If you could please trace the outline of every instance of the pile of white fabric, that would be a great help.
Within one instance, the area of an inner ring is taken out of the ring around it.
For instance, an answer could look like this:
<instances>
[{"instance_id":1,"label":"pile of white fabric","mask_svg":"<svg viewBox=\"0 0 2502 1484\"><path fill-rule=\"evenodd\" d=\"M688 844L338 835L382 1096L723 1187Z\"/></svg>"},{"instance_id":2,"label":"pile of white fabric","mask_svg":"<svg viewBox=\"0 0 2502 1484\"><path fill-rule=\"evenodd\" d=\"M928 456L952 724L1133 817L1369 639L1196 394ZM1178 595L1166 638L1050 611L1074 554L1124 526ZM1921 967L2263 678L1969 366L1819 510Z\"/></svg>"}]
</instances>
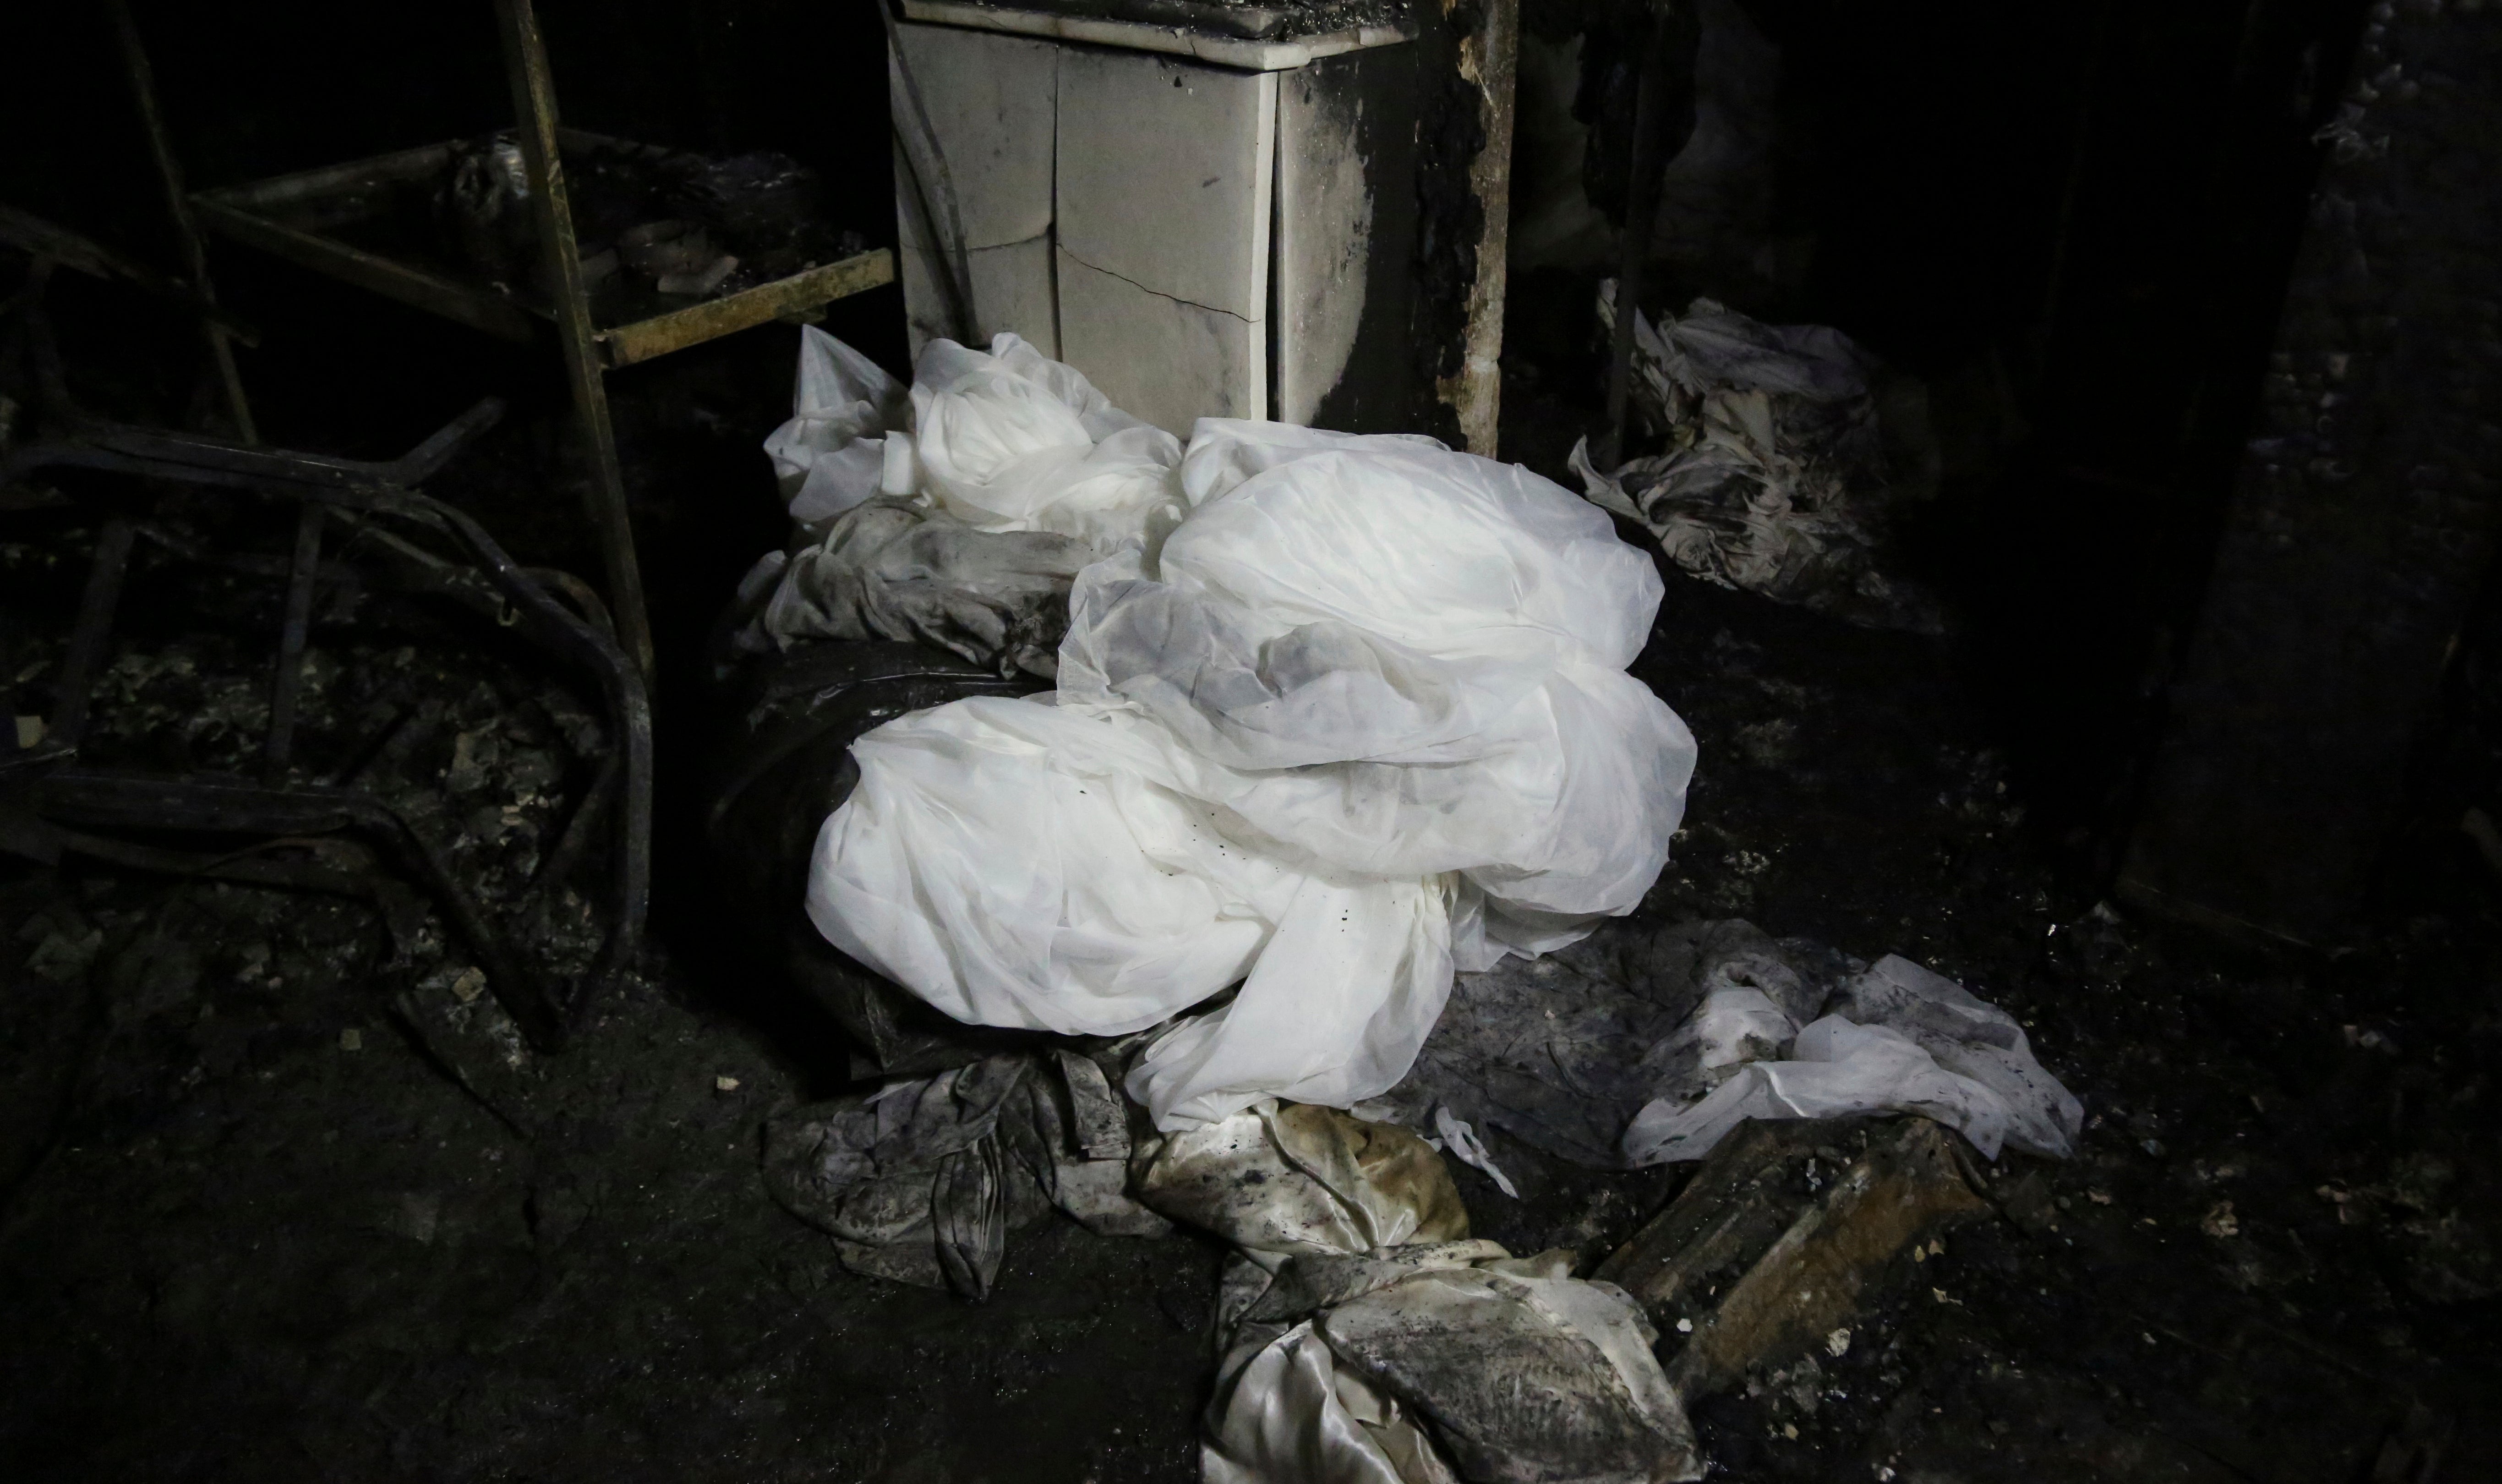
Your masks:
<instances>
[{"instance_id":1,"label":"pile of white fabric","mask_svg":"<svg viewBox=\"0 0 2502 1484\"><path fill-rule=\"evenodd\" d=\"M826 333L808 327L804 331L794 417L765 440L795 522L816 527L879 494L913 499L985 532L1043 531L1089 541L1105 554L1136 540L1154 514L1176 520L1181 513L1172 478L1183 452L1174 436L1117 410L1078 371L1047 358L1017 335L1000 334L988 354L939 339L925 346L908 391L868 358Z\"/></svg>"},{"instance_id":2,"label":"pile of white fabric","mask_svg":"<svg viewBox=\"0 0 2502 1484\"><path fill-rule=\"evenodd\" d=\"M1647 637L1663 590L1647 556L1622 543L1597 508L1538 476L1410 436L1354 436L1264 422L1202 419L1187 446L1110 408L1084 377L1003 334L987 354L933 341L905 406L875 388L808 427L776 434L803 523L877 497L912 501L989 532L1041 531L1081 540L1105 556L1075 578L1055 695L964 700L891 721L855 744L860 784L821 829L807 908L828 940L962 1022L1078 1034L1126 1035L1176 1017L1239 984L1231 1001L1176 1023L1137 1062L1127 1088L1167 1130L1212 1123L1268 1096L1343 1107L1396 1085L1441 1009L1454 971L1562 946L1638 904L1665 862L1696 754L1682 722L1625 669Z\"/></svg>"},{"instance_id":3,"label":"pile of white fabric","mask_svg":"<svg viewBox=\"0 0 2502 1484\"><path fill-rule=\"evenodd\" d=\"M927 347L909 391L873 362L822 331L804 327L793 417L765 440L795 524L790 550L765 554L740 587L735 650L759 654L808 639L925 641L977 663L1051 677L1076 572L1182 514L1171 481L1182 455L1178 439L1118 412L1079 375L1007 335L987 355L942 340Z\"/></svg>"}]
</instances>

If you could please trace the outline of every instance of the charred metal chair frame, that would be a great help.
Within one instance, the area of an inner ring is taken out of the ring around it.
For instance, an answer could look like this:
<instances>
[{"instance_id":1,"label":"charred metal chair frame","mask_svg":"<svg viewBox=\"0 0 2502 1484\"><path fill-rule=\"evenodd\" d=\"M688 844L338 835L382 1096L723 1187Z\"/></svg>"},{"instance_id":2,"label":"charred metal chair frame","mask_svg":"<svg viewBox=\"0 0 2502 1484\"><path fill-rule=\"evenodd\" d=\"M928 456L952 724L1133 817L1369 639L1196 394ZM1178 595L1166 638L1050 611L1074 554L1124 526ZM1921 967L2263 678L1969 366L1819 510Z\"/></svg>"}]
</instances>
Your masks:
<instances>
[{"instance_id":1,"label":"charred metal chair frame","mask_svg":"<svg viewBox=\"0 0 2502 1484\"><path fill-rule=\"evenodd\" d=\"M536 1049L555 1051L595 994L634 964L648 909L652 810L652 723L645 683L594 592L569 574L519 566L471 517L417 489L504 415L501 400L484 399L396 460L374 462L254 447L197 434L112 422L89 416L71 399L42 300L51 263L38 254L23 286L0 310L20 319L20 347L31 354L44 429L39 440L0 450L0 489L46 468L82 468L190 486L243 489L299 505L291 559L217 555L158 523L114 512L103 522L43 740L31 749L0 753L0 849L50 862L65 851L137 868L372 897L397 931L405 913L406 887L373 873L241 856L178 852L80 832L82 828L298 838L353 831L365 836L435 899L452 928L476 955L491 992ZM570 995L559 995L452 873L438 849L389 802L354 787L300 780L290 766L307 635L319 584L366 575L321 559L326 532L337 525L373 563L388 588L448 597L592 674L608 714L610 750L532 884L537 891L559 890L604 817L614 816L610 920L601 955ZM272 674L262 779L200 774L182 776L85 765L79 760L94 682L110 641L134 546L144 537L178 556L286 579L284 619ZM414 534L455 549L452 559L407 537Z\"/></svg>"}]
</instances>

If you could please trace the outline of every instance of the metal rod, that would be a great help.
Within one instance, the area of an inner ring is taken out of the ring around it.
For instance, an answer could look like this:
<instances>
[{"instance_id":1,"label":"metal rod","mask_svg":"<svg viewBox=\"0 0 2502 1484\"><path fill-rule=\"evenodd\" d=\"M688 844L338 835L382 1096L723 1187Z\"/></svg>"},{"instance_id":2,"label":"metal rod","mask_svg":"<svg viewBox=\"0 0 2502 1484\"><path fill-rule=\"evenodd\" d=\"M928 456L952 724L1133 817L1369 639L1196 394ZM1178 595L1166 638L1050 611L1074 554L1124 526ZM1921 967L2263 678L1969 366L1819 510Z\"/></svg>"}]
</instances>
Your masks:
<instances>
[{"instance_id":1,"label":"metal rod","mask_svg":"<svg viewBox=\"0 0 2502 1484\"><path fill-rule=\"evenodd\" d=\"M618 643L584 619L569 613L545 588L532 581L474 520L455 507L416 492L406 498L458 537L478 559L485 575L559 649L578 658L597 675L617 728L612 746L624 756L625 782L620 834L612 864L617 919L602 958L569 1010L579 1018L598 987L611 983L633 966L648 912L650 889L650 845L654 823L652 709L643 676Z\"/></svg>"},{"instance_id":2,"label":"metal rod","mask_svg":"<svg viewBox=\"0 0 2502 1484\"><path fill-rule=\"evenodd\" d=\"M120 281L155 296L177 303L220 325L232 340L253 348L259 344L259 332L251 322L202 296L188 284L28 212L0 203L0 243L100 281ZM21 300L16 294L0 306L0 314L10 313Z\"/></svg>"},{"instance_id":3,"label":"metal rod","mask_svg":"<svg viewBox=\"0 0 2502 1484\"><path fill-rule=\"evenodd\" d=\"M102 528L73 635L59 674L55 710L47 736L64 746L76 746L82 738L87 719L93 676L110 637L136 533L131 521L115 516Z\"/></svg>"},{"instance_id":4,"label":"metal rod","mask_svg":"<svg viewBox=\"0 0 2502 1484\"><path fill-rule=\"evenodd\" d=\"M1666 136L1671 122L1668 72L1674 49L1672 38L1677 22L1671 6L1655 4L1639 84L1620 262L1615 294L1605 425L1597 465L1610 473L1622 462L1629 407L1632 361L1640 292L1661 194Z\"/></svg>"},{"instance_id":5,"label":"metal rod","mask_svg":"<svg viewBox=\"0 0 2502 1484\"><path fill-rule=\"evenodd\" d=\"M542 889L542 908L551 905L557 893L561 892L582 861L625 777L626 749L613 746L599 763L593 778L549 854L543 858L531 883L533 889Z\"/></svg>"},{"instance_id":6,"label":"metal rod","mask_svg":"<svg viewBox=\"0 0 2502 1484\"><path fill-rule=\"evenodd\" d=\"M197 200L200 217L213 229L233 240L294 262L303 267L497 337L525 344L539 338L539 320L529 309L485 289L410 263L359 249L333 237L293 227L208 194Z\"/></svg>"},{"instance_id":7,"label":"metal rod","mask_svg":"<svg viewBox=\"0 0 2502 1484\"><path fill-rule=\"evenodd\" d=\"M536 1049L550 1053L562 1047L566 1028L561 1008L532 965L460 885L430 842L398 811L366 793L296 784L277 788L207 777L168 778L70 768L51 774L43 782L38 806L47 819L106 827L199 832L313 835L355 827L368 836L432 894L449 926L477 955L490 989Z\"/></svg>"},{"instance_id":8,"label":"metal rod","mask_svg":"<svg viewBox=\"0 0 2502 1484\"><path fill-rule=\"evenodd\" d=\"M57 842L63 850L114 864L161 874L207 877L353 897L370 897L387 878L308 863L255 860L249 852L231 852L221 855L174 851L70 830L57 830Z\"/></svg>"},{"instance_id":9,"label":"metal rod","mask_svg":"<svg viewBox=\"0 0 2502 1484\"><path fill-rule=\"evenodd\" d=\"M185 254L193 291L204 302L215 305L215 293L209 274L204 242L192 218L181 169L158 108L152 67L125 0L108 0L107 6L117 32L128 74L167 202L168 211ZM242 386L226 329L212 320L203 319L201 328L238 435L245 443L259 443L256 427Z\"/></svg>"},{"instance_id":10,"label":"metal rod","mask_svg":"<svg viewBox=\"0 0 2502 1484\"><path fill-rule=\"evenodd\" d=\"M900 30L894 15L881 0L877 6L889 42L891 121L897 153L929 232L929 245L937 263L959 341L969 346L982 344L971 281L966 234L962 223L961 205L946 159L920 90L903 52Z\"/></svg>"},{"instance_id":11,"label":"metal rod","mask_svg":"<svg viewBox=\"0 0 2502 1484\"><path fill-rule=\"evenodd\" d=\"M560 569L542 567L523 568L525 575L542 586L562 593L593 627L613 641L615 637L614 623L595 590L571 573Z\"/></svg>"},{"instance_id":12,"label":"metal rod","mask_svg":"<svg viewBox=\"0 0 2502 1484\"><path fill-rule=\"evenodd\" d=\"M269 725L264 749L267 765L273 776L283 775L289 762L314 590L320 573L320 556L325 515L319 501L308 499L301 503L290 567L281 639L272 683Z\"/></svg>"},{"instance_id":13,"label":"metal rod","mask_svg":"<svg viewBox=\"0 0 2502 1484\"><path fill-rule=\"evenodd\" d=\"M531 0L494 0L547 278L544 287L552 302L589 464L586 505L602 556L612 607L627 654L648 685L655 671L653 643L598 353L582 276L558 142L557 105L544 39Z\"/></svg>"},{"instance_id":14,"label":"metal rod","mask_svg":"<svg viewBox=\"0 0 2502 1484\"><path fill-rule=\"evenodd\" d=\"M830 302L892 282L896 275L895 258L887 249L877 249L734 294L596 332L604 365L614 370L794 314L813 310Z\"/></svg>"}]
</instances>

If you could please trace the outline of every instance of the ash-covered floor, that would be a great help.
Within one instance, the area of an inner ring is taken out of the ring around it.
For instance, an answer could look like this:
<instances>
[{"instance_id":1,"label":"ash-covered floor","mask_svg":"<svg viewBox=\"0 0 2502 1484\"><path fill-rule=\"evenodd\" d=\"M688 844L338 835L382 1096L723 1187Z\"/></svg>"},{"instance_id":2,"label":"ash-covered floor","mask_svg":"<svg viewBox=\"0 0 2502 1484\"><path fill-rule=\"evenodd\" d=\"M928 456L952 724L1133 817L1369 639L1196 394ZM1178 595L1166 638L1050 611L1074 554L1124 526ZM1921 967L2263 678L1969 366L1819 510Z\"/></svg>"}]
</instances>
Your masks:
<instances>
[{"instance_id":1,"label":"ash-covered floor","mask_svg":"<svg viewBox=\"0 0 2502 1484\"><path fill-rule=\"evenodd\" d=\"M2502 1478L2502 590L2489 583L2442 665L2445 689L2361 927L2335 955L2263 957L2105 902L2231 484L2253 433L2336 436L2393 490L2442 418L2472 433L2495 338L2489 222L2491 29L2476 5L1848 6L1714 0L1706 122L1652 315L1707 294L1772 320L1839 324L1928 385L1944 486L1897 554L1959 612L1949 638L1873 632L1663 571L1669 596L1636 671L1693 726L1703 754L1675 860L1644 909L1920 961L2012 1013L2088 1117L2075 1160L2001 1159L1979 1214L1871 1270L1846 1321L1691 1407L1713 1481L2438 1483ZM649 952L556 1056L532 1053L438 911L98 865L32 865L0 799L0 1480L787 1480L938 1484L1198 1479L1222 1243L1099 1237L1057 1214L1014 1234L987 1303L857 1275L768 1193L759 1163L768 1119L851 1087L840 1032L744 931L701 841L710 712L704 644L740 569L787 533L759 439L791 409L792 331L763 327L621 372L609 382L659 647L658 877ZM599 704L482 625L385 601L316 620L298 753L309 777L355 777L448 841L456 874L559 973L598 952L600 861L554 863L606 741ZM272 443L388 458L490 391L516 411L431 485L527 560L596 578L554 361L251 252L218 249L217 288L264 332L243 375ZM404 7L336 17L139 4L178 156L209 187L503 126L513 117L486 25ZM569 120L693 149L806 148L886 240L886 55L855 8L684 4L555 20ZM1500 447L1552 479L1603 415L1591 320L1610 174L1630 169L1640 51L1599 6L1523 4ZM214 576L136 582L98 690L93 757L170 768L249 766L264 720L276 605L268 585ZM103 7L21 7L6 198L157 263L176 263ZM1491 1134L1518 1197L1452 1162L1476 1231L1523 1254L1569 1246L1585 1275L1696 1180L1684 1165L1607 1175ZM79 507L25 508L0 489L0 764L42 715L98 529ZM207 426L191 322L68 273L50 289L85 404L164 428ZM886 289L831 305L825 328L900 369L903 306ZM1821 1199L1868 1130L1829 1128L1764 1198L1788 1210ZM2284 365L2372 368L2382 328L2398 332L2380 391L2339 407ZM2464 524L2420 539L2395 584L2423 601L2433 556L2487 552ZM329 838L245 860L371 863ZM2473 453L2440 508L2468 520ZM1538 228L1579 219L1597 256ZM284 519L247 533L284 554ZM1449 176L1477 145L1439 141Z\"/></svg>"},{"instance_id":2,"label":"ash-covered floor","mask_svg":"<svg viewBox=\"0 0 2502 1484\"><path fill-rule=\"evenodd\" d=\"M0 1475L30 1479L1191 1480L1220 1249L1211 1239L1099 1239L1061 1217L1017 1235L988 1304L858 1276L764 1193L758 1166L761 1120L841 1085L832 1028L702 930L692 862L663 874L659 948L560 1056L533 1057L498 1021L437 927L398 942L362 903L69 864L0 864ZM2090 1116L2075 1162L2000 1161L1992 1215L1892 1263L1840 1344L1824 1346L1693 1407L1714 1479L2459 1481L2502 1474L2502 1264L2492 1082L2502 1050L2502 911L2464 836L2422 835L2394 855L2364 944L2332 960L2266 961L2113 910L2037 825L1946 641L1863 631L1670 573L1658 631L1635 669L1692 724L1704 755L1677 858L1645 911L1720 918L1928 963L2013 1012ZM527 877L554 827L541 801L571 768L581 707L511 664L409 641L321 645L307 704L307 735L360 736L386 702L431 719L392 759L415 796L433 792L491 900ZM1492 1150L1521 1197L1456 1168L1477 1231L1521 1252L1568 1245L1595 1264L1676 1191L1677 1168L1609 1176L1559 1164L1496 1134ZM98 713L107 737L205 762L249 730L257 678L205 635L130 641ZM0 550L18 686L43 666L38 622L81 567L93 531L60 523Z\"/></svg>"}]
</instances>

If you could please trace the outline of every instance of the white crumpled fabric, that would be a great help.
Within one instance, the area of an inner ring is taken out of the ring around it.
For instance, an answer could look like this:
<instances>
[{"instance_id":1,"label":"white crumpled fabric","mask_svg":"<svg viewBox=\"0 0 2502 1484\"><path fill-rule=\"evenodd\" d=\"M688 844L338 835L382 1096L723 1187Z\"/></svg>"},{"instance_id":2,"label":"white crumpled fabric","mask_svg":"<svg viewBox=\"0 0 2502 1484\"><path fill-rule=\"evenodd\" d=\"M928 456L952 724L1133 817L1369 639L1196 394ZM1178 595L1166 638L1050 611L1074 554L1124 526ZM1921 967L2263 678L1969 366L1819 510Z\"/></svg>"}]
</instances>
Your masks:
<instances>
[{"instance_id":1,"label":"white crumpled fabric","mask_svg":"<svg viewBox=\"0 0 2502 1484\"><path fill-rule=\"evenodd\" d=\"M1179 518L1181 444L1172 435L1119 411L1079 372L1046 357L1019 336L1002 332L985 353L940 338L923 347L908 392L866 357L820 330L804 326L794 416L764 440L795 523L815 528L877 494L916 498L980 531L1046 531L1089 541L1103 553L1142 539L1156 514Z\"/></svg>"},{"instance_id":2,"label":"white crumpled fabric","mask_svg":"<svg viewBox=\"0 0 2502 1484\"><path fill-rule=\"evenodd\" d=\"M1920 1113L1965 1134L1985 1157L1994 1159L2005 1137L2009 1114L2002 1100L1980 1085L1944 1070L1920 1045L1886 1027L1858 1025L1837 1014L1810 1023L1799 1032L1788 1061L1749 1062L1704 1098L1683 1108L1661 1100L1644 1107L1628 1130L1625 1141L1628 1164L1638 1165L1701 1159L1737 1126L1749 1119L1811 1119L1887 1111Z\"/></svg>"},{"instance_id":3,"label":"white crumpled fabric","mask_svg":"<svg viewBox=\"0 0 2502 1484\"><path fill-rule=\"evenodd\" d=\"M1247 1357L1223 1382L1201 1451L1201 1484L1459 1484L1407 1410L1351 1370L1342 1367L1307 1320Z\"/></svg>"},{"instance_id":4,"label":"white crumpled fabric","mask_svg":"<svg viewBox=\"0 0 2502 1484\"><path fill-rule=\"evenodd\" d=\"M1995 1094L2007 1108L2006 1141L2026 1152L2050 1158L2070 1158L2084 1116L2080 1101L2036 1060L2021 1025L2006 1011L1969 993L1959 984L1901 956L1887 956L1840 988L1831 1007L1859 1023L1885 1026L1921 1046L1944 1071L1978 1084Z\"/></svg>"},{"instance_id":5,"label":"white crumpled fabric","mask_svg":"<svg viewBox=\"0 0 2502 1484\"><path fill-rule=\"evenodd\" d=\"M977 662L1050 676L1071 577L1090 560L1159 538L1183 513L1179 440L1118 410L1079 373L1003 332L986 353L939 339L925 346L908 390L860 353L813 327L803 327L793 417L765 439L796 533L790 550L764 555L741 584L739 650L756 654L810 638L890 638L936 643Z\"/></svg>"},{"instance_id":6,"label":"white crumpled fabric","mask_svg":"<svg viewBox=\"0 0 2502 1484\"><path fill-rule=\"evenodd\" d=\"M794 393L794 417L766 437L763 447L773 463L793 520L805 526L821 524L875 494L884 461L883 438L888 427L906 422L911 408L906 388L859 352L813 326L802 326L800 358Z\"/></svg>"},{"instance_id":7,"label":"white crumpled fabric","mask_svg":"<svg viewBox=\"0 0 2502 1484\"><path fill-rule=\"evenodd\" d=\"M1343 1107L1394 1086L1441 1009L1454 970L1571 943L1601 918L1631 912L1665 862L1696 754L1690 733L1662 701L1623 672L1646 638L1663 590L1647 556L1618 540L1603 513L1546 480L1416 437L1363 437L1267 423L1203 419L1176 471L1188 513L1166 532L1111 409L1098 409L1021 342L990 357L933 344L923 364L944 387L913 388L917 430L905 455L888 434L887 479L909 462L940 505L1108 533L1118 511L1135 535L1076 579L1055 696L970 699L895 720L856 743L860 785L821 829L807 907L827 939L960 1021L1072 1033L1122 1034L1159 1024L1239 983L1232 1002L1176 1026L1140 1058L1128 1086L1167 1130L1213 1122L1268 1096Z\"/></svg>"},{"instance_id":8,"label":"white crumpled fabric","mask_svg":"<svg viewBox=\"0 0 2502 1484\"><path fill-rule=\"evenodd\" d=\"M985 531L1041 530L1085 539L1105 552L1141 539L1157 514L1176 520L1181 512L1174 476L1183 449L1172 435L1117 410L1080 373L1042 354L1012 333L1001 333L987 354L941 339L928 343L916 363L910 428L891 430L884 441L883 492L922 494L958 519Z\"/></svg>"},{"instance_id":9,"label":"white crumpled fabric","mask_svg":"<svg viewBox=\"0 0 2502 1484\"><path fill-rule=\"evenodd\" d=\"M1705 1096L1687 1103L1656 1099L1636 1115L1624 1137L1625 1162L1633 1166L1702 1159L1737 1125L1750 1119L1820 1118L1884 1112L1918 1113L1963 1133L1984 1157L1994 1160L2005 1143L2045 1157L2067 1158L2081 1123L2082 1106L2035 1058L2015 1019L1946 978L1898 956L1887 956L1837 991L1829 1013L1799 1029L1785 1060L1748 1060ZM1748 1040L1773 1032L1781 1013L1775 1007Z\"/></svg>"}]
</instances>

